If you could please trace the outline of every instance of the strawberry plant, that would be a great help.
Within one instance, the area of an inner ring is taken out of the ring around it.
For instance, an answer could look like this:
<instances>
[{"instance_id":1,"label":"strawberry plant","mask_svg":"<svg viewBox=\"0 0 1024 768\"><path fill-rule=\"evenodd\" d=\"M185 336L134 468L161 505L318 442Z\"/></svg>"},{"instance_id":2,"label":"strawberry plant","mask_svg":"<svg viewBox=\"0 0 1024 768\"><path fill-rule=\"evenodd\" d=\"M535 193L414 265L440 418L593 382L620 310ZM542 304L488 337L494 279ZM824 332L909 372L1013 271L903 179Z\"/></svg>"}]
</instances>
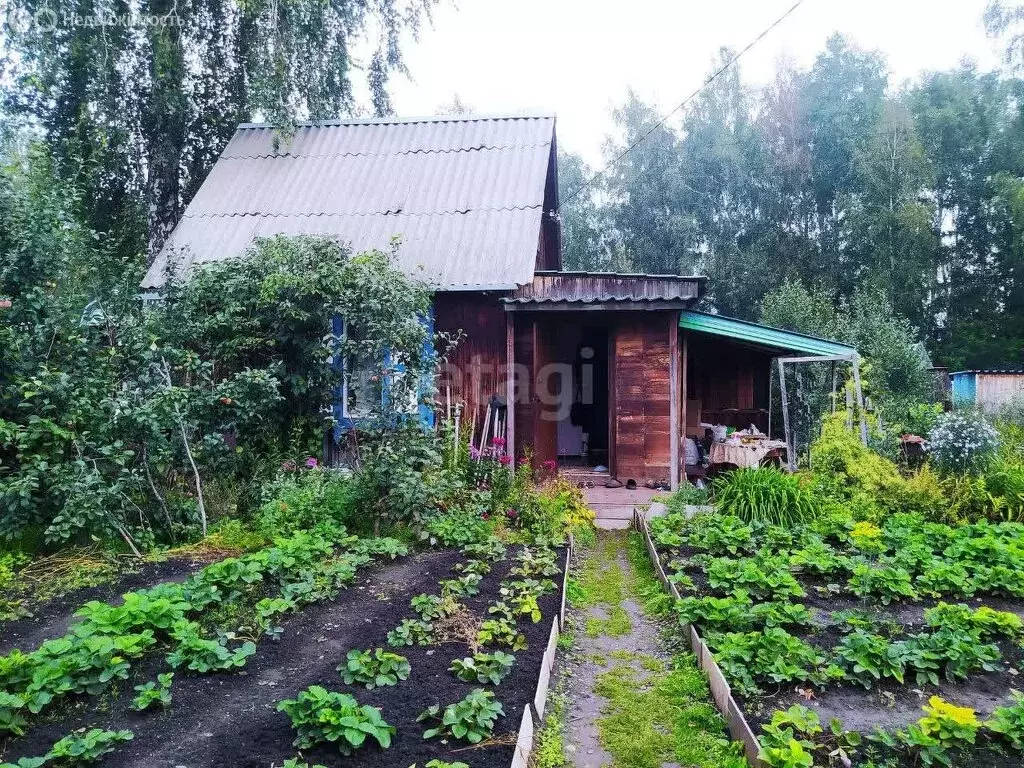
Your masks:
<instances>
[{"instance_id":1,"label":"strawberry plant","mask_svg":"<svg viewBox=\"0 0 1024 768\"><path fill-rule=\"evenodd\" d=\"M810 768L814 765L813 754L815 747L812 738L823 732L818 715L804 707L794 705L784 712L779 710L773 713L771 721L763 726L763 734L759 740L760 744L759 758L770 768Z\"/></svg>"},{"instance_id":2,"label":"strawberry plant","mask_svg":"<svg viewBox=\"0 0 1024 768\"><path fill-rule=\"evenodd\" d=\"M200 626L196 622L184 621L175 626L171 634L178 643L167 657L168 663L175 668L186 666L189 670L204 673L228 670L244 666L248 657L255 653L256 647L253 642L247 641L233 651L220 642L202 637Z\"/></svg>"},{"instance_id":3,"label":"strawberry plant","mask_svg":"<svg viewBox=\"0 0 1024 768\"><path fill-rule=\"evenodd\" d=\"M1011 639L1020 638L1024 632L1024 621L1015 613L995 610L987 606L980 606L976 611L963 604L952 605L940 602L938 605L925 611L925 622L932 627L941 627L968 632L977 630L982 637L1002 636Z\"/></svg>"},{"instance_id":4,"label":"strawberry plant","mask_svg":"<svg viewBox=\"0 0 1024 768\"><path fill-rule=\"evenodd\" d=\"M280 701L277 709L288 715L297 734L294 744L303 750L321 743L335 743L342 754L348 755L363 745L368 737L372 737L384 750L390 746L395 729L384 720L378 708L360 704L352 695L328 691L320 686L313 685L298 694L296 698Z\"/></svg>"},{"instance_id":5,"label":"strawberry plant","mask_svg":"<svg viewBox=\"0 0 1024 768\"><path fill-rule=\"evenodd\" d=\"M424 732L423 738L428 739L440 736L450 736L475 744L492 735L495 722L499 716L505 716L501 703L495 700L493 693L479 688L474 690L461 701L448 705L442 712L439 705L432 705L418 717L417 721L421 722L430 720L437 721L436 725Z\"/></svg>"},{"instance_id":6,"label":"strawberry plant","mask_svg":"<svg viewBox=\"0 0 1024 768\"><path fill-rule=\"evenodd\" d=\"M891 643L885 638L879 635L869 633L862 629L856 629L845 637L835 649L840 664L844 669L847 677L861 683L866 688L888 676L903 684L906 667L911 655L905 643Z\"/></svg>"},{"instance_id":7,"label":"strawberry plant","mask_svg":"<svg viewBox=\"0 0 1024 768\"><path fill-rule=\"evenodd\" d=\"M872 738L891 748L903 748L915 755L918 761L927 767L937 764L953 767L953 762L949 751L974 744L980 724L973 709L953 705L936 696L932 696L924 707L925 716L907 728L890 733L877 729Z\"/></svg>"},{"instance_id":8,"label":"strawberry plant","mask_svg":"<svg viewBox=\"0 0 1024 768\"><path fill-rule=\"evenodd\" d=\"M153 597L145 591L125 593L123 604L116 606L96 601L90 601L80 608L74 615L85 619L75 630L79 635L94 634L120 635L143 629L168 630L177 622L183 619L192 606L181 597Z\"/></svg>"},{"instance_id":9,"label":"strawberry plant","mask_svg":"<svg viewBox=\"0 0 1024 768\"><path fill-rule=\"evenodd\" d=\"M505 557L506 553L506 546L501 540L495 537L491 537L481 542L468 544L462 547L461 552L466 556L479 559L484 557L492 562L499 561Z\"/></svg>"},{"instance_id":10,"label":"strawberry plant","mask_svg":"<svg viewBox=\"0 0 1024 768\"><path fill-rule=\"evenodd\" d=\"M23 734L27 722L22 712L26 702L24 698L0 690L0 733L4 732L19 735Z\"/></svg>"},{"instance_id":11,"label":"strawberry plant","mask_svg":"<svg viewBox=\"0 0 1024 768\"><path fill-rule=\"evenodd\" d=\"M499 651L491 653L477 652L474 656L454 660L449 670L457 677L465 682L477 682L484 684L498 685L501 681L511 670L515 660L515 656Z\"/></svg>"},{"instance_id":12,"label":"strawberry plant","mask_svg":"<svg viewBox=\"0 0 1024 768\"><path fill-rule=\"evenodd\" d=\"M483 620L477 635L477 642L483 646L502 646L507 647L514 651L527 649L526 638L517 630L514 622L504 618Z\"/></svg>"},{"instance_id":13,"label":"strawberry plant","mask_svg":"<svg viewBox=\"0 0 1024 768\"><path fill-rule=\"evenodd\" d=\"M150 681L134 688L137 694L132 701L133 708L138 711L143 711L158 703L163 709L170 705L172 697L170 689L174 673L163 673L158 675L156 681Z\"/></svg>"},{"instance_id":14,"label":"strawberry plant","mask_svg":"<svg viewBox=\"0 0 1024 768\"><path fill-rule=\"evenodd\" d=\"M542 613L540 609L535 595L527 593L522 593L509 598L513 614L517 616L528 616L534 624L538 622L542 619Z\"/></svg>"},{"instance_id":15,"label":"strawberry plant","mask_svg":"<svg viewBox=\"0 0 1024 768\"><path fill-rule=\"evenodd\" d=\"M946 595L968 597L974 596L976 589L974 583L971 579L966 568L961 563L947 562L936 559L925 568L915 579L915 585L921 593L933 597L940 597Z\"/></svg>"},{"instance_id":16,"label":"strawberry plant","mask_svg":"<svg viewBox=\"0 0 1024 768\"><path fill-rule=\"evenodd\" d=\"M260 630L269 637L276 640L283 633L283 628L275 623L276 617L290 611L296 610L299 606L295 601L281 597L275 598L264 598L258 601L255 606L256 618L256 623Z\"/></svg>"},{"instance_id":17,"label":"strawberry plant","mask_svg":"<svg viewBox=\"0 0 1024 768\"><path fill-rule=\"evenodd\" d=\"M342 672L344 681L348 684L359 683L370 689L381 686L395 686L399 681L408 679L411 667L406 657L387 652L379 647L373 651L353 649L348 652L345 663L338 666L338 671Z\"/></svg>"},{"instance_id":18,"label":"strawberry plant","mask_svg":"<svg viewBox=\"0 0 1024 768\"><path fill-rule=\"evenodd\" d=\"M418 645L423 646L429 645L433 640L433 625L426 621L411 619L404 619L399 626L389 632L387 636L387 641L390 646L397 647Z\"/></svg>"},{"instance_id":19,"label":"strawberry plant","mask_svg":"<svg viewBox=\"0 0 1024 768\"><path fill-rule=\"evenodd\" d=\"M452 568L455 572L463 575L468 574L474 574L482 577L488 575L492 569L490 562L486 560L480 560L472 559L465 562L458 563Z\"/></svg>"},{"instance_id":20,"label":"strawberry plant","mask_svg":"<svg viewBox=\"0 0 1024 768\"><path fill-rule=\"evenodd\" d=\"M472 596L479 593L479 584L483 578L478 574L471 573L451 579L440 580L443 595Z\"/></svg>"},{"instance_id":21,"label":"strawberry plant","mask_svg":"<svg viewBox=\"0 0 1024 768\"><path fill-rule=\"evenodd\" d=\"M1010 692L1014 704L1007 706L1000 706L993 711L991 719L986 722L985 726L992 732L1000 735L1008 741L1013 748L1019 752L1024 752L1024 694L1015 690Z\"/></svg>"},{"instance_id":22,"label":"strawberry plant","mask_svg":"<svg viewBox=\"0 0 1024 768\"><path fill-rule=\"evenodd\" d=\"M789 570L788 560L785 556L776 557L735 559L729 558L716 558L709 561L705 570L711 587L735 594L737 590L742 590L759 599L785 600L791 597L802 597L806 594Z\"/></svg>"},{"instance_id":23,"label":"strawberry plant","mask_svg":"<svg viewBox=\"0 0 1024 768\"><path fill-rule=\"evenodd\" d=\"M717 634L710 632L705 640L711 648L722 671L734 689L744 694L755 694L760 692L758 681L777 683L795 681L808 681L820 684L841 675L841 670L823 667L826 660L822 653L810 645L780 628L770 628L761 632Z\"/></svg>"},{"instance_id":24,"label":"strawberry plant","mask_svg":"<svg viewBox=\"0 0 1024 768\"><path fill-rule=\"evenodd\" d=\"M860 597L877 596L885 606L900 598L917 599L918 596L912 585L910 573L904 569L881 560L875 562L862 561L853 565L852 574L848 582L848 587L852 593Z\"/></svg>"},{"instance_id":25,"label":"strawberry plant","mask_svg":"<svg viewBox=\"0 0 1024 768\"><path fill-rule=\"evenodd\" d=\"M524 579L510 581L503 584L500 590L500 594L505 597L522 594L528 594L538 597L542 596L554 590L555 586L553 581L547 578L543 579L523 578Z\"/></svg>"},{"instance_id":26,"label":"strawberry plant","mask_svg":"<svg viewBox=\"0 0 1024 768\"><path fill-rule=\"evenodd\" d=\"M438 759L432 759L426 763L425 768L471 768L468 764L459 761L453 762L449 762Z\"/></svg>"},{"instance_id":27,"label":"strawberry plant","mask_svg":"<svg viewBox=\"0 0 1024 768\"><path fill-rule=\"evenodd\" d=\"M440 597L434 595L422 594L415 597L410 601L410 605L423 621L430 621L446 617L458 610L459 604L452 596Z\"/></svg>"},{"instance_id":28,"label":"strawberry plant","mask_svg":"<svg viewBox=\"0 0 1024 768\"><path fill-rule=\"evenodd\" d=\"M62 760L68 763L76 764L95 761L114 750L117 744L132 740L134 734L131 730L112 731L95 728L87 730L82 728L56 742L46 756L47 760Z\"/></svg>"},{"instance_id":29,"label":"strawberry plant","mask_svg":"<svg viewBox=\"0 0 1024 768\"><path fill-rule=\"evenodd\" d=\"M517 563L510 571L510 575L527 578L539 576L546 577L552 577L562 572L557 562L557 553L553 550L524 548L515 557Z\"/></svg>"}]
</instances>

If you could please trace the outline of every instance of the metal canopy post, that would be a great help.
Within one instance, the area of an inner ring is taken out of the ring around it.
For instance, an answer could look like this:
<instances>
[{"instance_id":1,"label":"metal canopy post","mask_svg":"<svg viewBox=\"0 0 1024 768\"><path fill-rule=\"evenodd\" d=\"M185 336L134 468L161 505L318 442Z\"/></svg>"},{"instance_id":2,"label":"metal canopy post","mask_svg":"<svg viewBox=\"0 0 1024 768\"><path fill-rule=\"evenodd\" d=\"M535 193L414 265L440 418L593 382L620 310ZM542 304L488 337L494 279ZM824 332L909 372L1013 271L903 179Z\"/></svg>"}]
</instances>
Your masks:
<instances>
[{"instance_id":1,"label":"metal canopy post","mask_svg":"<svg viewBox=\"0 0 1024 768\"><path fill-rule=\"evenodd\" d=\"M867 426L864 413L864 402L859 370L859 355L855 354L847 355L797 356L777 358L779 370L785 440L787 447L787 461L789 470L794 471L796 467L795 446L791 441L788 400L785 378L785 363L795 364L802 363L847 361L852 364L856 401L859 417L859 425L860 437L863 444L867 445L868 437Z\"/></svg>"},{"instance_id":2,"label":"metal canopy post","mask_svg":"<svg viewBox=\"0 0 1024 768\"><path fill-rule=\"evenodd\" d=\"M794 449L791 443L790 436L791 436L789 418L788 400L785 377L784 358L779 358L778 363L780 379L780 387L782 408L784 427L784 438L787 450L787 467L791 473L795 469L795 464Z\"/></svg>"}]
</instances>

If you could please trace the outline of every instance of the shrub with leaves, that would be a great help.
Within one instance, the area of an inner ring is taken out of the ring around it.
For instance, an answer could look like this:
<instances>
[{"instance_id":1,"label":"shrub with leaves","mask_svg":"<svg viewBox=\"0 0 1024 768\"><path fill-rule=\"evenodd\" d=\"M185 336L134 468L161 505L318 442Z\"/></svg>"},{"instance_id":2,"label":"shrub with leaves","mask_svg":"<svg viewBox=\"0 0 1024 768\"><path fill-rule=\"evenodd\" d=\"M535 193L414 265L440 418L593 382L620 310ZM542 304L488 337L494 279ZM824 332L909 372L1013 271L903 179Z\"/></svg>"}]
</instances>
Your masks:
<instances>
[{"instance_id":1,"label":"shrub with leaves","mask_svg":"<svg viewBox=\"0 0 1024 768\"><path fill-rule=\"evenodd\" d=\"M991 732L999 734L1008 741L1013 748L1020 752L1024 752L1024 695L1020 691L1012 690L1011 694L1013 705L997 707L993 712L991 718L984 724Z\"/></svg>"},{"instance_id":2,"label":"shrub with leaves","mask_svg":"<svg viewBox=\"0 0 1024 768\"><path fill-rule=\"evenodd\" d=\"M355 649L348 651L345 663L338 666L338 671L342 672L344 681L348 684L359 683L370 689L381 686L395 686L399 681L408 679L411 667L406 657L378 648L372 651Z\"/></svg>"},{"instance_id":3,"label":"shrub with leaves","mask_svg":"<svg viewBox=\"0 0 1024 768\"><path fill-rule=\"evenodd\" d=\"M171 686L175 673L162 673L157 676L157 681L151 681L134 687L137 695L133 698L132 704L133 708L139 711L143 711L158 703L163 708L169 707L172 699Z\"/></svg>"},{"instance_id":4,"label":"shrub with leaves","mask_svg":"<svg viewBox=\"0 0 1024 768\"><path fill-rule=\"evenodd\" d=\"M486 684L498 685L511 670L515 660L515 656L499 651L494 651L493 653L477 652L474 656L454 660L449 670L454 673L456 677L465 682L475 682Z\"/></svg>"},{"instance_id":5,"label":"shrub with leaves","mask_svg":"<svg viewBox=\"0 0 1024 768\"><path fill-rule=\"evenodd\" d=\"M382 718L379 708L359 704L351 695L328 691L320 686L313 685L298 694L297 698L280 701L277 709L288 715L297 734L294 744L303 750L321 743L335 743L341 753L347 755L362 746L368 737L372 737L383 748L389 748L395 729Z\"/></svg>"},{"instance_id":6,"label":"shrub with leaves","mask_svg":"<svg viewBox=\"0 0 1024 768\"><path fill-rule=\"evenodd\" d=\"M436 725L424 732L424 740L440 736L450 736L475 744L492 735L496 719L505 715L500 702L496 701L492 692L478 688L474 690L462 700L449 705L442 711L439 705L432 705L418 717L418 721L437 721Z\"/></svg>"},{"instance_id":7,"label":"shrub with leaves","mask_svg":"<svg viewBox=\"0 0 1024 768\"><path fill-rule=\"evenodd\" d=\"M819 650L780 628L770 628L761 632L739 633L708 633L706 640L722 671L734 689L746 695L760 693L759 682L781 683L796 681L808 681L823 685L827 680L841 677L841 669L825 666L826 658Z\"/></svg>"}]
</instances>

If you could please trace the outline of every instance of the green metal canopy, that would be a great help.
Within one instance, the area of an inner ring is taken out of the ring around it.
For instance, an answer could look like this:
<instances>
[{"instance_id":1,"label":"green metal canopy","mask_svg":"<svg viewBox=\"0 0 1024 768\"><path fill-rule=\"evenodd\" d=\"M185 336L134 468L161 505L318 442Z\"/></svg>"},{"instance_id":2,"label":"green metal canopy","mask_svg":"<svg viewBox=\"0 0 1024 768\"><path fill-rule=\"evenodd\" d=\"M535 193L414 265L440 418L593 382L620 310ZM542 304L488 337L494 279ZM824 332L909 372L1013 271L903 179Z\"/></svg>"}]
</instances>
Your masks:
<instances>
[{"instance_id":1,"label":"green metal canopy","mask_svg":"<svg viewBox=\"0 0 1024 768\"><path fill-rule=\"evenodd\" d=\"M681 314L679 324L681 328L692 331L735 339L753 346L761 347L782 353L797 353L813 356L841 357L846 356L853 357L857 356L857 349L846 344L727 317L690 310L683 310Z\"/></svg>"}]
</instances>

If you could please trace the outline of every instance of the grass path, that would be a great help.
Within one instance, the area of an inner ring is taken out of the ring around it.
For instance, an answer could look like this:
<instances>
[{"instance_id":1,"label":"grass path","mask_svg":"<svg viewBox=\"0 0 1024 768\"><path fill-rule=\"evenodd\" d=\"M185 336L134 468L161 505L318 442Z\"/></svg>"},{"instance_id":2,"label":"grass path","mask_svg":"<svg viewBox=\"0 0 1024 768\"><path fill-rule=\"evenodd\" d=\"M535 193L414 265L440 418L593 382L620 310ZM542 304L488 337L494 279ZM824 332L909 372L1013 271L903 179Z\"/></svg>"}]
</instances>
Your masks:
<instances>
[{"instance_id":1,"label":"grass path","mask_svg":"<svg viewBox=\"0 0 1024 768\"><path fill-rule=\"evenodd\" d=\"M712 705L706 682L689 652L683 652L665 619L671 604L654 577L639 537L629 531L600 532L596 545L582 552L569 591L571 606L569 628L562 641L564 663L551 701L550 712L540 733L533 765L537 768L667 768L737 768L744 764L725 739L724 723Z\"/></svg>"}]
</instances>

